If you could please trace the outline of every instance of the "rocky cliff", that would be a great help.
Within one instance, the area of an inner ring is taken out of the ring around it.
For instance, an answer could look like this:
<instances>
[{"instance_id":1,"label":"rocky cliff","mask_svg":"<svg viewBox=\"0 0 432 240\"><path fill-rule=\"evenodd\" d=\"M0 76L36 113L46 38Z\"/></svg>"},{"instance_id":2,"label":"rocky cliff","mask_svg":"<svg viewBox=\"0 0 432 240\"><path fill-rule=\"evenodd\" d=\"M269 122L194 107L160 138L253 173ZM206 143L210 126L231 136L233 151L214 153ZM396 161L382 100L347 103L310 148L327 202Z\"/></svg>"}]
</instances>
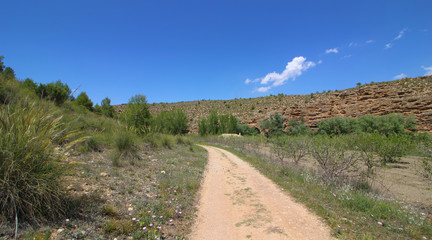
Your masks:
<instances>
[{"instance_id":1,"label":"rocky cliff","mask_svg":"<svg viewBox=\"0 0 432 240\"><path fill-rule=\"evenodd\" d=\"M205 100L189 102L167 103L151 104L150 109L153 114L177 108L181 109L190 117L191 132L197 132L197 123L202 117L206 117L212 109L216 109L219 114L233 114L242 122L258 128L260 123L276 112L280 113L286 119L305 119L305 124L314 128L319 121L337 116L350 117L357 117L370 114L381 115L392 113L400 113L406 115L413 115L417 122L418 131L432 133L432 76L410 78L388 82L372 83L340 91L330 91L305 95L285 95L281 94L274 96L246 99L222 100ZM122 110L125 106L117 106L118 111Z\"/></svg>"}]
</instances>

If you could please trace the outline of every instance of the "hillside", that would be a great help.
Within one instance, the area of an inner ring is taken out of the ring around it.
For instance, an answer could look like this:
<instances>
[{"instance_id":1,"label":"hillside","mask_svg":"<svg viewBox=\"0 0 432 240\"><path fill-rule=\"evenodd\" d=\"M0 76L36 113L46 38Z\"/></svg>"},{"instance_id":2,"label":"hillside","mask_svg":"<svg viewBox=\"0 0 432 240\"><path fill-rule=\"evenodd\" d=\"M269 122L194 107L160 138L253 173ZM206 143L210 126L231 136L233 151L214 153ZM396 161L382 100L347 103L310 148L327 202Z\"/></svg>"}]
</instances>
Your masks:
<instances>
[{"instance_id":1,"label":"hillside","mask_svg":"<svg viewBox=\"0 0 432 240\"><path fill-rule=\"evenodd\" d=\"M417 122L417 130L432 133L432 76L407 78L401 80L367 84L353 88L305 95L286 95L282 94L256 98L227 100L205 100L185 102L151 104L150 110L153 114L178 108L182 109L189 117L189 124L192 132L197 132L197 124L200 119L207 116L212 109L216 109L221 114L233 114L243 123L258 128L260 123L271 115L277 112L287 119L299 119L304 118L305 124L314 128L319 121L337 116L354 117L371 114L378 115L393 113L401 113L405 115L414 115ZM115 106L117 111L122 112L126 105Z\"/></svg>"}]
</instances>

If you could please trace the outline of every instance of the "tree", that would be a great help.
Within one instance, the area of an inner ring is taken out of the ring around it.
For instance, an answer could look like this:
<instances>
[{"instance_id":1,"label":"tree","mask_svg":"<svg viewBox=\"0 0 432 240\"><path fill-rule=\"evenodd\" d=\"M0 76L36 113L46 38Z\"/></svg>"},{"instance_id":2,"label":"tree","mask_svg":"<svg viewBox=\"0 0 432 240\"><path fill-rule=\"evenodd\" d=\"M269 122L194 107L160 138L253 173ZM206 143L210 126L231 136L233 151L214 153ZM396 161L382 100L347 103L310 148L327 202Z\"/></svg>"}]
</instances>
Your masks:
<instances>
[{"instance_id":1,"label":"tree","mask_svg":"<svg viewBox=\"0 0 432 240\"><path fill-rule=\"evenodd\" d=\"M5 67L4 63L3 62L4 56L0 56L0 72L4 72L3 71Z\"/></svg>"},{"instance_id":2,"label":"tree","mask_svg":"<svg viewBox=\"0 0 432 240\"><path fill-rule=\"evenodd\" d=\"M32 79L28 78L23 82L23 85L24 87L33 91L36 92L37 87L38 87L37 85Z\"/></svg>"},{"instance_id":3,"label":"tree","mask_svg":"<svg viewBox=\"0 0 432 240\"><path fill-rule=\"evenodd\" d=\"M145 133L146 129L151 123L151 116L148 104L145 96L137 94L129 99L128 105L126 107L124 114L124 118L128 126L133 127L137 130L137 132L141 134Z\"/></svg>"},{"instance_id":4,"label":"tree","mask_svg":"<svg viewBox=\"0 0 432 240\"><path fill-rule=\"evenodd\" d=\"M238 132L238 121L236 117L232 115L230 115L229 118L228 129L228 133L233 133L237 134Z\"/></svg>"},{"instance_id":5,"label":"tree","mask_svg":"<svg viewBox=\"0 0 432 240\"><path fill-rule=\"evenodd\" d=\"M208 118L207 124L209 134L214 135L216 135L218 133L219 127L219 121L218 114L216 110L212 110Z\"/></svg>"},{"instance_id":6,"label":"tree","mask_svg":"<svg viewBox=\"0 0 432 240\"><path fill-rule=\"evenodd\" d=\"M62 104L67 100L68 100L69 96L71 93L71 91L67 84L63 84L59 79L58 81L54 83L44 84L39 84L38 89L37 87L36 92L40 97L49 99L54 101L58 105Z\"/></svg>"},{"instance_id":7,"label":"tree","mask_svg":"<svg viewBox=\"0 0 432 240\"><path fill-rule=\"evenodd\" d=\"M265 133L266 137L275 136L279 136L283 134L284 134L283 127L284 129L284 119L279 113L275 113L275 114L270 116L270 119L265 121L261 123L261 128Z\"/></svg>"},{"instance_id":8,"label":"tree","mask_svg":"<svg viewBox=\"0 0 432 240\"><path fill-rule=\"evenodd\" d=\"M78 96L74 102L76 104L79 106L82 106L90 111L93 111L93 103L90 99L86 93L87 92L81 92Z\"/></svg>"},{"instance_id":9,"label":"tree","mask_svg":"<svg viewBox=\"0 0 432 240\"><path fill-rule=\"evenodd\" d=\"M159 113L154 122L156 126L156 128L165 133L177 135L178 134L183 134L187 133L188 125L187 126L188 120L188 119L185 113L180 109L173 109L175 110L167 111Z\"/></svg>"},{"instance_id":10,"label":"tree","mask_svg":"<svg viewBox=\"0 0 432 240\"><path fill-rule=\"evenodd\" d=\"M198 123L198 131L201 136L204 136L208 134L207 122L206 118L202 118Z\"/></svg>"},{"instance_id":11,"label":"tree","mask_svg":"<svg viewBox=\"0 0 432 240\"><path fill-rule=\"evenodd\" d=\"M105 116L112 117L110 118L114 117L115 113L114 107L110 105L111 101L108 97L107 97L103 99L101 103L100 108L101 113L105 115Z\"/></svg>"}]
</instances>

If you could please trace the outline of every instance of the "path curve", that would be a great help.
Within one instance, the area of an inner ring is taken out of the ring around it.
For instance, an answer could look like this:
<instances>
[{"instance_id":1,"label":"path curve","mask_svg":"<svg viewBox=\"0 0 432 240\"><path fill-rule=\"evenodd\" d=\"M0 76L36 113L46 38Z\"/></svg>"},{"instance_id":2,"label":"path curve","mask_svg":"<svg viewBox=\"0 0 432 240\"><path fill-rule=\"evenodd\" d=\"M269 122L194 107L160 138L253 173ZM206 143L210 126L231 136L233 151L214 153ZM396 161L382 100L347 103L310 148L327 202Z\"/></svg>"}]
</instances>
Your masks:
<instances>
[{"instance_id":1,"label":"path curve","mask_svg":"<svg viewBox=\"0 0 432 240\"><path fill-rule=\"evenodd\" d=\"M229 152L215 147L203 146L208 152L208 164L201 190L200 203L198 210L198 216L190 236L191 240L218 239L222 240L237 239L332 239L329 228L316 216L310 212L302 205L296 202L269 179L265 177L247 163Z\"/></svg>"}]
</instances>

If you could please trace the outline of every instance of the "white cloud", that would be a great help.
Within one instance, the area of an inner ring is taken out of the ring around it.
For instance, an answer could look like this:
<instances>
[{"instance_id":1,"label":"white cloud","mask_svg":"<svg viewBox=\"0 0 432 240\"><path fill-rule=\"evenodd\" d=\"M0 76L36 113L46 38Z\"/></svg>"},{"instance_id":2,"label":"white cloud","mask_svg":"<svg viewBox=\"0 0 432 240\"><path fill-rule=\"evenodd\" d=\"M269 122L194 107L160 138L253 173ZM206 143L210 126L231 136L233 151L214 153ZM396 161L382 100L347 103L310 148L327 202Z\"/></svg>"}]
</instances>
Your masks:
<instances>
[{"instance_id":1,"label":"white cloud","mask_svg":"<svg viewBox=\"0 0 432 240\"><path fill-rule=\"evenodd\" d=\"M255 90L258 92L266 92L270 89L272 88L269 86L267 87L260 87Z\"/></svg>"},{"instance_id":2,"label":"white cloud","mask_svg":"<svg viewBox=\"0 0 432 240\"><path fill-rule=\"evenodd\" d=\"M248 78L248 79L245 80L245 84L254 83L258 82L261 80L259 78L252 80Z\"/></svg>"},{"instance_id":3,"label":"white cloud","mask_svg":"<svg viewBox=\"0 0 432 240\"><path fill-rule=\"evenodd\" d=\"M318 64L322 64L322 62L324 61L320 60L316 63Z\"/></svg>"},{"instance_id":4,"label":"white cloud","mask_svg":"<svg viewBox=\"0 0 432 240\"><path fill-rule=\"evenodd\" d=\"M346 55L342 58L349 58L353 56L350 54L348 55Z\"/></svg>"},{"instance_id":5,"label":"white cloud","mask_svg":"<svg viewBox=\"0 0 432 240\"><path fill-rule=\"evenodd\" d=\"M405 33L407 29L408 28L405 28L399 32L398 36L395 37L394 40L398 40L398 39L402 38Z\"/></svg>"},{"instance_id":6,"label":"white cloud","mask_svg":"<svg viewBox=\"0 0 432 240\"><path fill-rule=\"evenodd\" d=\"M404 29L399 32L399 33L393 40L386 44L384 49L388 49L392 47L393 46L393 42L398 40L402 38L404 35L407 29L408 28L404 28Z\"/></svg>"},{"instance_id":7,"label":"white cloud","mask_svg":"<svg viewBox=\"0 0 432 240\"><path fill-rule=\"evenodd\" d=\"M356 47L358 44L355 42L350 42L349 45L349 47Z\"/></svg>"},{"instance_id":8,"label":"white cloud","mask_svg":"<svg viewBox=\"0 0 432 240\"><path fill-rule=\"evenodd\" d=\"M328 49L326 50L326 54L333 53L338 53L338 49L336 48L331 48L333 49Z\"/></svg>"},{"instance_id":9,"label":"white cloud","mask_svg":"<svg viewBox=\"0 0 432 240\"><path fill-rule=\"evenodd\" d=\"M367 40L366 43L369 44L375 42L374 40Z\"/></svg>"},{"instance_id":10,"label":"white cloud","mask_svg":"<svg viewBox=\"0 0 432 240\"><path fill-rule=\"evenodd\" d=\"M278 86L283 85L289 78L294 79L308 69L316 65L314 62L308 61L302 56L298 56L300 57L295 57L292 61L287 63L285 70L281 73L279 73L273 72L268 74L263 78L261 80L261 84L267 84L271 82L273 82L272 86Z\"/></svg>"},{"instance_id":11,"label":"white cloud","mask_svg":"<svg viewBox=\"0 0 432 240\"><path fill-rule=\"evenodd\" d=\"M392 44L390 43L388 43L386 44L384 49L390 49L392 46Z\"/></svg>"},{"instance_id":12,"label":"white cloud","mask_svg":"<svg viewBox=\"0 0 432 240\"><path fill-rule=\"evenodd\" d=\"M432 65L428 67L426 67L422 66L423 69L427 71L425 75L425 76L432 75Z\"/></svg>"},{"instance_id":13,"label":"white cloud","mask_svg":"<svg viewBox=\"0 0 432 240\"><path fill-rule=\"evenodd\" d=\"M407 75L403 73L400 74L395 76L394 75L393 79L396 80L400 79L408 77L407 76Z\"/></svg>"}]
</instances>

